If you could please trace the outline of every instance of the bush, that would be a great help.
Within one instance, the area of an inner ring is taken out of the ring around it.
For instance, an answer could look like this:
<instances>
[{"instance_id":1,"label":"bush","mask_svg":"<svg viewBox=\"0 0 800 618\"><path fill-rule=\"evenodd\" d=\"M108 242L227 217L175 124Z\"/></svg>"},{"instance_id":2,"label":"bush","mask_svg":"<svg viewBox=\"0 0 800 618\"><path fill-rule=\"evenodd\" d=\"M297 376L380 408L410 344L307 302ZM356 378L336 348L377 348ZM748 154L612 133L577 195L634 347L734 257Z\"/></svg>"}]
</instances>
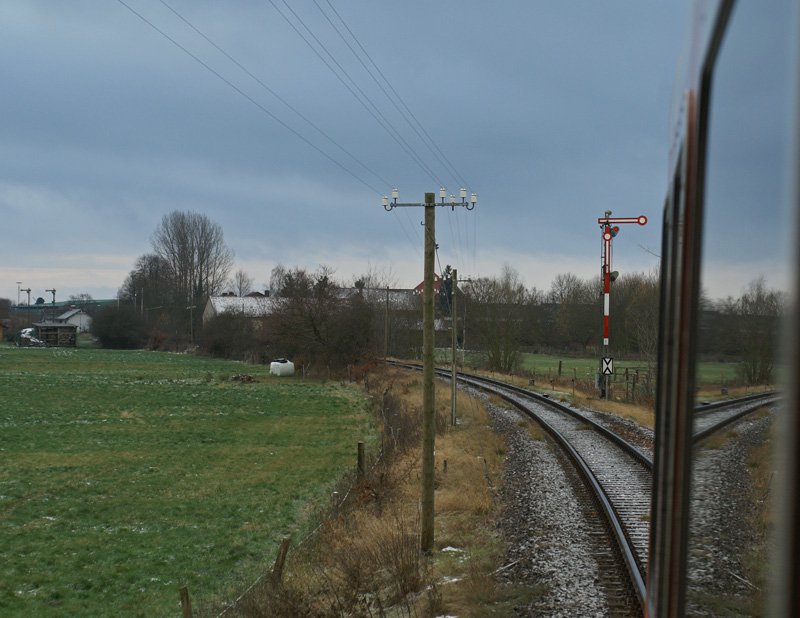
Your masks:
<instances>
[{"instance_id":1,"label":"bush","mask_svg":"<svg viewBox=\"0 0 800 618\"><path fill-rule=\"evenodd\" d=\"M200 344L203 352L215 357L239 360L250 360L263 347L258 339L253 320L238 314L224 313L215 317L204 326Z\"/></svg>"},{"instance_id":2,"label":"bush","mask_svg":"<svg viewBox=\"0 0 800 618\"><path fill-rule=\"evenodd\" d=\"M139 313L131 305L122 305L120 306L109 306L99 311L92 323L92 334L96 336L102 347L116 349L134 349L141 348L145 343L147 338L145 325Z\"/></svg>"}]
</instances>

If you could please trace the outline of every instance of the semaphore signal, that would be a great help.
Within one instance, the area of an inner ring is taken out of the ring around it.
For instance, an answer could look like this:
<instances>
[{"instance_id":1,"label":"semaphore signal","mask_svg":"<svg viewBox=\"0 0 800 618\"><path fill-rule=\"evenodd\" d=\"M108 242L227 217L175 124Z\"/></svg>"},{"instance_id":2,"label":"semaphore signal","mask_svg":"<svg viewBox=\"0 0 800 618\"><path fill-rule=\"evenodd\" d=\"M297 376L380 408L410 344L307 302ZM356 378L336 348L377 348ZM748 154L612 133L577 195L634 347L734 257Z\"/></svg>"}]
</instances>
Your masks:
<instances>
[{"instance_id":1,"label":"semaphore signal","mask_svg":"<svg viewBox=\"0 0 800 618\"><path fill-rule=\"evenodd\" d=\"M602 265L601 278L603 286L604 311L603 316L603 356L601 362L601 373L599 381L601 385L601 395L608 398L608 378L613 372L613 360L609 355L610 325L610 294L611 282L617 278L618 273L611 270L611 248L612 240L620 231L619 224L636 224L643 226L647 224L647 217L643 215L636 217L611 217L612 211L605 211L605 216L597 219L602 231Z\"/></svg>"}]
</instances>

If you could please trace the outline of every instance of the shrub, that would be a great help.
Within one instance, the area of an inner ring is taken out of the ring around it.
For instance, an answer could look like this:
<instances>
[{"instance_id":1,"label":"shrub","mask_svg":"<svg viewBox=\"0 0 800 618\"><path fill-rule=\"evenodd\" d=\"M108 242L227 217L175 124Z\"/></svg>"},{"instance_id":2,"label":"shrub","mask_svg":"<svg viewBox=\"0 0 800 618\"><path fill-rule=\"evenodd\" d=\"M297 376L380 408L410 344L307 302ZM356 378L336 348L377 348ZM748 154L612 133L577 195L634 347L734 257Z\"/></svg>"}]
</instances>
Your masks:
<instances>
[{"instance_id":1,"label":"shrub","mask_svg":"<svg viewBox=\"0 0 800 618\"><path fill-rule=\"evenodd\" d=\"M116 349L136 349L142 347L146 341L146 331L144 323L139 313L131 305L108 306L99 311L92 323L92 332L98 339L102 347Z\"/></svg>"}]
</instances>

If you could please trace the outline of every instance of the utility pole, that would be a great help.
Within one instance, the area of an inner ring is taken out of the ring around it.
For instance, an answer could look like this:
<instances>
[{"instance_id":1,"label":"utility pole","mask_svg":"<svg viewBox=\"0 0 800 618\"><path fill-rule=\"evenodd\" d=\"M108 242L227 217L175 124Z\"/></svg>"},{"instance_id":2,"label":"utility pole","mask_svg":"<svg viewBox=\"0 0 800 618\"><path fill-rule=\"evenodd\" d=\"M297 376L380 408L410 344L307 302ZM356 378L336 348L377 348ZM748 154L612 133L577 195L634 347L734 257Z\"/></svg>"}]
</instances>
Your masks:
<instances>
[{"instance_id":1,"label":"utility pole","mask_svg":"<svg viewBox=\"0 0 800 618\"><path fill-rule=\"evenodd\" d=\"M390 289L387 285L386 290L385 319L384 347L384 360L387 361L389 354L389 309L390 293Z\"/></svg>"},{"instance_id":2,"label":"utility pole","mask_svg":"<svg viewBox=\"0 0 800 618\"><path fill-rule=\"evenodd\" d=\"M618 224L636 224L643 226L647 224L647 217L643 215L636 217L611 218L612 211L605 211L605 216L597 219L602 231L602 263L601 278L603 286L604 304L603 327L603 354L600 371L599 380L601 384L601 396L606 399L610 399L609 388L609 379L613 372L613 358L609 356L610 312L610 284L618 277L618 272L611 270L611 246L612 240L620 231Z\"/></svg>"},{"instance_id":3,"label":"utility pole","mask_svg":"<svg viewBox=\"0 0 800 618\"><path fill-rule=\"evenodd\" d=\"M195 305L191 305L186 307L190 312L190 344L193 344L193 309L197 307Z\"/></svg>"},{"instance_id":4,"label":"utility pole","mask_svg":"<svg viewBox=\"0 0 800 618\"><path fill-rule=\"evenodd\" d=\"M55 302L56 289L46 289L45 291L47 292L51 292L52 294L52 303L54 306Z\"/></svg>"},{"instance_id":5,"label":"utility pole","mask_svg":"<svg viewBox=\"0 0 800 618\"><path fill-rule=\"evenodd\" d=\"M20 287L22 283L21 281L17 281L16 283L18 288L17 305L18 306L19 306L20 298Z\"/></svg>"},{"instance_id":6,"label":"utility pole","mask_svg":"<svg viewBox=\"0 0 800 618\"><path fill-rule=\"evenodd\" d=\"M457 310L457 285L458 281L457 274L457 269L453 269L451 277L451 310L452 314L451 319L452 343L452 371L451 386L452 390L451 395L451 425L456 426L457 388Z\"/></svg>"},{"instance_id":7,"label":"utility pole","mask_svg":"<svg viewBox=\"0 0 800 618\"><path fill-rule=\"evenodd\" d=\"M434 539L435 423L434 350L434 278L435 256L435 207L440 206L450 206L453 211L457 205L473 210L477 202L477 193L472 193L470 201L466 201L467 193L465 188L460 190L461 202L457 203L455 195L450 195L450 204L445 204L446 192L443 186L440 190L441 203L435 203L435 193L425 193L425 203L398 203L398 189L393 189L391 203L386 195L382 198L382 205L387 212L398 207L425 207L424 282L423 311L423 431L422 450L421 551L426 554L431 554L434 546Z\"/></svg>"},{"instance_id":8,"label":"utility pole","mask_svg":"<svg viewBox=\"0 0 800 618\"><path fill-rule=\"evenodd\" d=\"M26 292L27 294L27 305L30 306L30 298L31 288L26 288L28 289L21 289L22 292Z\"/></svg>"}]
</instances>

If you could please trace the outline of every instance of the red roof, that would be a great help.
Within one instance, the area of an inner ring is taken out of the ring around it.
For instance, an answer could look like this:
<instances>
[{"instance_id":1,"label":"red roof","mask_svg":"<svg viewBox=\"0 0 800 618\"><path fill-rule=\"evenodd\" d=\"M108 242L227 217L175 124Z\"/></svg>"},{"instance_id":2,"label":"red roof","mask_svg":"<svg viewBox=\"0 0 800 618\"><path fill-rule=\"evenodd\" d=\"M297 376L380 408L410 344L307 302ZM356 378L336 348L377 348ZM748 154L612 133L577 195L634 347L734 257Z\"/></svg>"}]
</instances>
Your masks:
<instances>
[{"instance_id":1,"label":"red roof","mask_svg":"<svg viewBox=\"0 0 800 618\"><path fill-rule=\"evenodd\" d=\"M439 293L441 286L441 277L436 273L434 273L434 293L437 294ZM424 280L414 288L414 292L421 295L424 291Z\"/></svg>"}]
</instances>

